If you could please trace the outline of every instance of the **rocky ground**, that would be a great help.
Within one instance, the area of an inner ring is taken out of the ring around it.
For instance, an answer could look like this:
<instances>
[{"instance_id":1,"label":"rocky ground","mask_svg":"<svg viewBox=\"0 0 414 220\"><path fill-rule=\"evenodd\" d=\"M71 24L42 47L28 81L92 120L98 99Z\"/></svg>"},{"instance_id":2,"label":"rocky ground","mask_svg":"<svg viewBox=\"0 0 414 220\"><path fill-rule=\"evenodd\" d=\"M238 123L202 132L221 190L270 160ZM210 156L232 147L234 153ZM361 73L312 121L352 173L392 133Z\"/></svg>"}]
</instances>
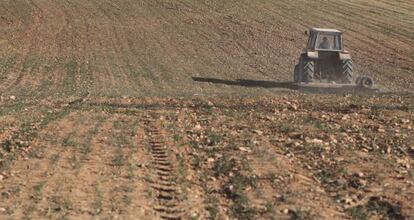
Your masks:
<instances>
[{"instance_id":1,"label":"rocky ground","mask_svg":"<svg viewBox=\"0 0 414 220\"><path fill-rule=\"evenodd\" d=\"M244 0L234 1L174 0L1 0L0 5L0 219L310 219L414 219L414 144L414 103L413 2L409 0L392 1L382 0L295 0ZM381 90L377 93L365 93L317 88L312 91L298 91L291 81L293 68L308 40L304 32L312 27L335 28L344 32L345 48L351 52L355 66L355 76L367 75L373 77Z\"/></svg>"},{"instance_id":2,"label":"rocky ground","mask_svg":"<svg viewBox=\"0 0 414 220\"><path fill-rule=\"evenodd\" d=\"M1 121L0 216L13 219L30 218L129 218L133 216L196 219L352 219L410 219L414 217L414 113L413 96L391 95L360 96L354 95L316 95L293 93L260 98L250 97L220 98L157 98L137 99L125 97L121 99L103 98L65 99L40 103L12 100L2 101Z\"/></svg>"}]
</instances>

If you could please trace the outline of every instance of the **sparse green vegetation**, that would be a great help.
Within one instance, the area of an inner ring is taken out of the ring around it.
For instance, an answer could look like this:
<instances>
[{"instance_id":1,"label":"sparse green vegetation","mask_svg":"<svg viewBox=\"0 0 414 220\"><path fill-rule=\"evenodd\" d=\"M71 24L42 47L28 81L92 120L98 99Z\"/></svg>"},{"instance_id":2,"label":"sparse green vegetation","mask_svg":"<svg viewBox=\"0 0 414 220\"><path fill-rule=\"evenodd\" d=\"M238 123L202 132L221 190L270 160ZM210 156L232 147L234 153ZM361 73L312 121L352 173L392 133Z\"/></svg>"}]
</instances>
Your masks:
<instances>
[{"instance_id":1,"label":"sparse green vegetation","mask_svg":"<svg viewBox=\"0 0 414 220\"><path fill-rule=\"evenodd\" d=\"M39 183L33 187L34 193L35 191L36 200L40 200L42 196L44 185L45 187L46 182L44 181Z\"/></svg>"},{"instance_id":2,"label":"sparse green vegetation","mask_svg":"<svg viewBox=\"0 0 414 220\"><path fill-rule=\"evenodd\" d=\"M275 124L268 112L260 103L255 105L254 114L235 109L232 118L228 118L219 108L212 108L217 117L208 119L204 117L204 110L186 109L181 111L194 111L192 117L185 117L180 124L170 120L161 121L166 125L160 126L166 136L171 135L168 141L168 152L175 154L173 169L174 188L179 189L179 201L193 200L201 204L202 210L192 210L192 213L200 213L197 217L252 219L263 218L269 219L289 215L293 219L320 218L317 212L300 209L289 208L288 212L275 210L278 204L286 205L287 198L300 208L302 204L312 206L312 200L306 200L315 196L324 197L317 202L330 201L339 201L334 203L324 202L323 206L329 209L336 206L341 206L344 200L340 194L333 196L320 192L316 194L301 182L324 189L345 194L351 191L364 189L376 175L367 171L360 175L348 174L348 165L362 163L355 151L360 151L355 141L362 140L366 143L379 144L379 138L369 135L370 129L361 129L359 133L335 131L324 132L325 127L341 122L345 113L324 113L324 119L319 121L317 110L287 114ZM15 132L2 141L1 151L11 158L9 162L5 156L1 160L1 165L23 163L15 149L23 150L31 146L31 151L24 154L29 157L27 168L20 172L32 173L38 179L51 178L46 191L36 184L32 184L33 193L39 202L46 197L53 198L51 192L58 190L54 179L69 180L59 196L69 195L75 182L82 186L72 192L85 192L89 197L83 197L91 206L90 215L101 215L111 212L122 215L136 204L136 194L143 195L140 200L149 203L158 199L159 191L155 186L159 185L158 173L151 172L158 166L150 161L149 156L142 153L148 135L136 130L139 123L146 131L149 125L142 122L147 114L157 110L139 109L123 112L125 105L113 105L116 111L104 111L97 105L80 103L66 108L72 113L50 122L42 128L38 126L43 119L49 120L47 115L20 123ZM388 155L379 152L368 154L371 159L387 169L406 169L409 177L410 171L399 157L399 152L411 152L404 138L409 132L406 119L412 120L410 113L402 111L386 125L400 130L400 136L379 133L384 143L399 143L402 150L389 151ZM378 215L386 216L383 212L375 211L379 207L399 213L399 207L389 201L385 200L364 205L363 210L348 210L342 214L350 217ZM67 202L61 199L49 200L50 217L68 217L67 213L77 213L79 200L71 196ZM349 129L364 125L374 127L390 117L384 115L379 119L367 113L359 112L361 120L349 124ZM79 182L74 176L86 179L85 174L92 179L105 178L99 182L99 191L95 189L93 195L85 190L90 186ZM23 205L27 217L38 217L40 204ZM7 189L2 197L14 201L26 195L12 192ZM298 193L287 186L292 183L305 190ZM396 196L404 196L404 190L399 189L389 189ZM58 115L60 110L35 109L41 113L49 112ZM166 111L161 114L167 118L181 110ZM247 126L264 118L269 118L258 125ZM292 130L282 130L281 125L291 126ZM43 160L48 160L47 166L38 166ZM68 128L67 123L76 124L76 128ZM309 101L305 100L301 108L305 109ZM38 162L34 165L29 163L32 159ZM320 108L327 109L331 108L321 104ZM110 185L115 178L118 184ZM202 120L203 126L197 126ZM23 137L19 131L25 131ZM221 126L230 121L228 126ZM165 190L173 190L168 186ZM390 155L396 159L390 160Z\"/></svg>"},{"instance_id":3,"label":"sparse green vegetation","mask_svg":"<svg viewBox=\"0 0 414 220\"><path fill-rule=\"evenodd\" d=\"M363 208L364 207L358 206L354 206L356 207L353 207L347 210L347 211L353 219L360 220L367 220L369 219L367 214L365 212Z\"/></svg>"},{"instance_id":4,"label":"sparse green vegetation","mask_svg":"<svg viewBox=\"0 0 414 220\"><path fill-rule=\"evenodd\" d=\"M219 203L218 199L214 196L212 195L208 195L206 201L204 202L208 205L207 206L206 208L209 214L210 219L216 219L219 213Z\"/></svg>"},{"instance_id":5,"label":"sparse green vegetation","mask_svg":"<svg viewBox=\"0 0 414 220\"><path fill-rule=\"evenodd\" d=\"M392 1L364 0L311 1L263 0L257 1L187 0L181 1L119 0L89 1L73 0L38 1L0 1L0 219L156 219L166 213L170 219L326 219L334 218L357 219L414 219L411 210L414 204L409 198L413 180L414 130L414 67L412 27L414 4L410 0ZM306 41L305 28L328 26L346 32L346 49L350 49L358 74L372 76L382 91L374 94L324 94L324 87L304 94L291 83L293 65ZM155 146L159 138L165 150ZM155 135L154 129L160 131L161 136Z\"/></svg>"},{"instance_id":6,"label":"sparse green vegetation","mask_svg":"<svg viewBox=\"0 0 414 220\"><path fill-rule=\"evenodd\" d=\"M67 78L65 80L66 93L70 94L70 92L74 92L76 88L75 89L76 83L76 76L78 73L78 62L75 60L69 60L65 65L66 70L67 74Z\"/></svg>"},{"instance_id":7,"label":"sparse green vegetation","mask_svg":"<svg viewBox=\"0 0 414 220\"><path fill-rule=\"evenodd\" d=\"M146 190L147 194L147 198L153 199L152 198L154 197L154 192L152 188L149 188Z\"/></svg>"},{"instance_id":8,"label":"sparse green vegetation","mask_svg":"<svg viewBox=\"0 0 414 220\"><path fill-rule=\"evenodd\" d=\"M75 147L79 144L70 136L68 137L66 137L63 141L62 145L65 147Z\"/></svg>"},{"instance_id":9,"label":"sparse green vegetation","mask_svg":"<svg viewBox=\"0 0 414 220\"><path fill-rule=\"evenodd\" d=\"M207 139L208 143L207 144L211 146L215 146L215 145L219 144L222 138L223 137L219 134L215 132L208 132L207 135Z\"/></svg>"},{"instance_id":10,"label":"sparse green vegetation","mask_svg":"<svg viewBox=\"0 0 414 220\"><path fill-rule=\"evenodd\" d=\"M101 190L100 190L98 185L95 185L95 199L93 204L92 205L94 212L95 215L99 215L103 210L102 208L103 202L103 196Z\"/></svg>"},{"instance_id":11,"label":"sparse green vegetation","mask_svg":"<svg viewBox=\"0 0 414 220\"><path fill-rule=\"evenodd\" d=\"M16 56L18 55L14 54L16 55L9 55L5 57L0 57L0 73L4 74L7 70L9 70L14 64L15 66L16 60ZM3 77L0 78L1 80Z\"/></svg>"},{"instance_id":12,"label":"sparse green vegetation","mask_svg":"<svg viewBox=\"0 0 414 220\"><path fill-rule=\"evenodd\" d=\"M45 116L41 122L40 121L39 127L41 128L45 128L48 124L52 122L60 119L65 117L66 116L70 113L70 109L66 108L60 111L54 112L47 112Z\"/></svg>"},{"instance_id":13,"label":"sparse green vegetation","mask_svg":"<svg viewBox=\"0 0 414 220\"><path fill-rule=\"evenodd\" d=\"M63 198L59 196L54 196L49 200L50 207L49 207L52 212L62 213L62 216L66 216L66 215L70 209L71 210L73 206L72 202L67 198Z\"/></svg>"},{"instance_id":14,"label":"sparse green vegetation","mask_svg":"<svg viewBox=\"0 0 414 220\"><path fill-rule=\"evenodd\" d=\"M292 123L281 123L283 124L279 124L277 125L279 130L281 131L279 132L288 133L296 131L296 129Z\"/></svg>"},{"instance_id":15,"label":"sparse green vegetation","mask_svg":"<svg viewBox=\"0 0 414 220\"><path fill-rule=\"evenodd\" d=\"M318 177L322 183L327 183L325 184L331 183L340 176L343 175L345 175L346 172L343 167L335 166L337 167L333 166L331 167L327 167L324 169L322 169L318 175Z\"/></svg>"},{"instance_id":16,"label":"sparse green vegetation","mask_svg":"<svg viewBox=\"0 0 414 220\"><path fill-rule=\"evenodd\" d=\"M180 135L176 134L174 134L173 137L174 141L177 142L177 143L182 141L182 137Z\"/></svg>"},{"instance_id":17,"label":"sparse green vegetation","mask_svg":"<svg viewBox=\"0 0 414 220\"><path fill-rule=\"evenodd\" d=\"M52 162L52 163L56 164L54 163L58 163L56 162L58 161L60 157L59 154L56 154L52 155L50 159Z\"/></svg>"},{"instance_id":18,"label":"sparse green vegetation","mask_svg":"<svg viewBox=\"0 0 414 220\"><path fill-rule=\"evenodd\" d=\"M312 219L315 217L308 211L307 211L300 209L295 209L297 210L292 210L290 211L291 215L291 220L303 220Z\"/></svg>"},{"instance_id":19,"label":"sparse green vegetation","mask_svg":"<svg viewBox=\"0 0 414 220\"><path fill-rule=\"evenodd\" d=\"M69 159L70 164L73 169L77 169L81 166L80 162L80 158L75 154L77 153L73 153L71 157Z\"/></svg>"},{"instance_id":20,"label":"sparse green vegetation","mask_svg":"<svg viewBox=\"0 0 414 220\"><path fill-rule=\"evenodd\" d=\"M16 157L12 154L7 155L5 158L4 156L0 162L0 169L4 169L3 170L8 168L11 164L15 158Z\"/></svg>"},{"instance_id":21,"label":"sparse green vegetation","mask_svg":"<svg viewBox=\"0 0 414 220\"><path fill-rule=\"evenodd\" d=\"M237 160L234 158L228 158L224 157L222 160L218 160L213 168L214 173L216 177L220 177L229 176L228 180L224 184L225 192L228 198L234 202L231 206L232 215L237 218L242 219L254 219L257 213L255 209L251 207L249 200L245 192L246 187L256 187L256 179L254 175L245 173L249 171L248 161L243 158Z\"/></svg>"},{"instance_id":22,"label":"sparse green vegetation","mask_svg":"<svg viewBox=\"0 0 414 220\"><path fill-rule=\"evenodd\" d=\"M118 150L115 154L115 156L112 161L112 164L115 166L120 167L125 165L126 163L126 159L122 151L120 150Z\"/></svg>"}]
</instances>

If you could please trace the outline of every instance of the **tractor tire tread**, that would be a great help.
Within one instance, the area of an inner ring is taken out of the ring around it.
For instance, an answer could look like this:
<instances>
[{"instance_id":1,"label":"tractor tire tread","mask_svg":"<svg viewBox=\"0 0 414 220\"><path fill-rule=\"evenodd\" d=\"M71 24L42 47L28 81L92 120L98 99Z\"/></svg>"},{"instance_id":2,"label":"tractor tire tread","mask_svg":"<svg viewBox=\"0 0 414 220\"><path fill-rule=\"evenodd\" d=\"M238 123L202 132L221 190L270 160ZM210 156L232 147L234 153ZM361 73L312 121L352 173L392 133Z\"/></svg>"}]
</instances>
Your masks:
<instances>
[{"instance_id":1,"label":"tractor tire tread","mask_svg":"<svg viewBox=\"0 0 414 220\"><path fill-rule=\"evenodd\" d=\"M345 83L351 83L353 78L353 65L352 60L341 60L341 71L342 81Z\"/></svg>"},{"instance_id":2,"label":"tractor tire tread","mask_svg":"<svg viewBox=\"0 0 414 220\"><path fill-rule=\"evenodd\" d=\"M314 62L312 60L308 59L304 59L303 62L303 74L302 81L306 82L310 82L313 81L314 75Z\"/></svg>"}]
</instances>

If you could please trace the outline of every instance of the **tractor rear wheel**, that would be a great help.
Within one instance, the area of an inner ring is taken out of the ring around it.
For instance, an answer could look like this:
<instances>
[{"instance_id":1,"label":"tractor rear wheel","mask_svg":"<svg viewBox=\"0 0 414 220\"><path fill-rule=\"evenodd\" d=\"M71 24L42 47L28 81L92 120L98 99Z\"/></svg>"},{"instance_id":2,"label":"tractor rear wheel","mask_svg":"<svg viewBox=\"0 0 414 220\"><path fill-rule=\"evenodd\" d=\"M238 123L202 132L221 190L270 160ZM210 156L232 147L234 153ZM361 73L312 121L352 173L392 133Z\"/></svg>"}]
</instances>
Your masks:
<instances>
[{"instance_id":1,"label":"tractor rear wheel","mask_svg":"<svg viewBox=\"0 0 414 220\"><path fill-rule=\"evenodd\" d=\"M353 75L353 65L352 60L348 59L349 60L341 60L340 66L341 70L341 74L342 82L345 83L352 83Z\"/></svg>"},{"instance_id":2,"label":"tractor rear wheel","mask_svg":"<svg viewBox=\"0 0 414 220\"><path fill-rule=\"evenodd\" d=\"M302 73L300 78L302 82L312 82L314 78L315 67L314 62L314 61L305 56L302 56L301 59L301 73Z\"/></svg>"}]
</instances>

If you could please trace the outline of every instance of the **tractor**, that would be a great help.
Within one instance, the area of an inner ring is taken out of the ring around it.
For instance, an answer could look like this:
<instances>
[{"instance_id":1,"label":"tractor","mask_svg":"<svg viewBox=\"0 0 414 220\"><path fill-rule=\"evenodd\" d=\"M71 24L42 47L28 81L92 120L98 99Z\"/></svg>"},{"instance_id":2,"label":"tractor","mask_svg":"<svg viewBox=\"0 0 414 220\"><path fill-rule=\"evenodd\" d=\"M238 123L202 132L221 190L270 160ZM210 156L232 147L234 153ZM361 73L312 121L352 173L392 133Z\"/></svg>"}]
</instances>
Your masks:
<instances>
[{"instance_id":1,"label":"tractor","mask_svg":"<svg viewBox=\"0 0 414 220\"><path fill-rule=\"evenodd\" d=\"M350 84L357 83L357 85L368 88L373 87L373 80L368 77L358 77L354 83L354 68L350 53L344 49L343 43L342 32L334 29L310 28L307 46L300 56L298 64L295 67L293 77L295 83L302 83L323 82L339 84Z\"/></svg>"}]
</instances>

